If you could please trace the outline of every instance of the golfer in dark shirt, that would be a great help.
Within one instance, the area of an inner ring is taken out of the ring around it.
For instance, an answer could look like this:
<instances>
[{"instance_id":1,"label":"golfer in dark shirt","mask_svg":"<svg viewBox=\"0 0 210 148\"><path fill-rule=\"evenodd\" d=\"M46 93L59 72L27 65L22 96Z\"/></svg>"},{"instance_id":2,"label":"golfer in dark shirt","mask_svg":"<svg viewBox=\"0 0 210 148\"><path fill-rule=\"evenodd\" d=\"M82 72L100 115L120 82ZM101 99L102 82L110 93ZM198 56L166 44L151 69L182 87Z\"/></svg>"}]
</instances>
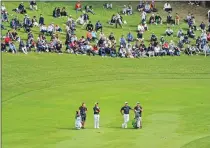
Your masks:
<instances>
[{"instance_id":1,"label":"golfer in dark shirt","mask_svg":"<svg viewBox=\"0 0 210 148\"><path fill-rule=\"evenodd\" d=\"M120 111L124 118L124 123L122 124L122 128L127 128L127 124L129 121L129 111L133 109L129 106L128 107L128 102L125 102L125 104L121 109Z\"/></svg>"},{"instance_id":2,"label":"golfer in dark shirt","mask_svg":"<svg viewBox=\"0 0 210 148\"><path fill-rule=\"evenodd\" d=\"M137 122L137 128L142 128L142 118L141 117L143 110L142 105L141 107L139 102L137 102L137 104L134 108L135 118Z\"/></svg>"},{"instance_id":3,"label":"golfer in dark shirt","mask_svg":"<svg viewBox=\"0 0 210 148\"><path fill-rule=\"evenodd\" d=\"M95 128L99 129L99 121L100 117L99 112L100 114L100 109L97 102L96 104L95 102L95 106L93 107L94 117L94 128L97 129Z\"/></svg>"},{"instance_id":4,"label":"golfer in dark shirt","mask_svg":"<svg viewBox=\"0 0 210 148\"><path fill-rule=\"evenodd\" d=\"M86 119L86 115L87 109L85 103L82 103L82 106L79 107L79 109L81 117L81 121L82 127L80 127L84 129Z\"/></svg>"}]
</instances>

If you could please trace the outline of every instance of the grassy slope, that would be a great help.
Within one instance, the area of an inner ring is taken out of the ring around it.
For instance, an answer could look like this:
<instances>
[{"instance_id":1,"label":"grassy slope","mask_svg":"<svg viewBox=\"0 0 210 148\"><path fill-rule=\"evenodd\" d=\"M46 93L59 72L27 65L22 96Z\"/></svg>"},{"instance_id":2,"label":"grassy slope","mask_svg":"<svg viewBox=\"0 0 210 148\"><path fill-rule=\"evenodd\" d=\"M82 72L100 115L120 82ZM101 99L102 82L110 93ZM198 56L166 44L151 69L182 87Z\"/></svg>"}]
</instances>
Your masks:
<instances>
[{"instance_id":1,"label":"grassy slope","mask_svg":"<svg viewBox=\"0 0 210 148\"><path fill-rule=\"evenodd\" d=\"M46 54L39 55L35 54L26 55L18 54L20 55L3 54L2 73L3 119L2 123L3 137L3 148L71 148L78 147L97 148L134 147L143 146L147 148L159 147L174 148L180 147L187 148L200 148L209 147L209 127L210 123L208 110L210 105L209 97L210 79L210 75L209 58L205 58L197 56L193 57L169 57L150 59L120 59L80 56L68 55ZM125 101L129 101L132 106L139 100L144 107L145 111L143 118L144 122L144 127L141 131L136 131L132 129L124 130L119 129L123 118L119 115L119 110ZM74 113L82 101L86 102L89 109L87 124L87 130L79 131L72 130L74 123ZM101 116L101 130L93 130L92 106L95 101L99 101L102 109ZM45 7L47 4L39 6L46 16L51 13L55 4L51 3L50 8ZM107 26L107 33L115 31L119 38L122 29L113 30ZM138 23L138 15L135 14L136 21L126 16L127 20ZM5 3L10 5L11 9L15 7L18 3ZM99 15L96 15L93 20L102 19ZM53 20L48 18L46 23L50 23ZM54 22L59 22L63 19L55 19ZM105 22L110 16L102 18ZM160 33L159 28L152 30ZM82 31L77 34L82 35L86 31ZM113 12L105 12L111 15ZM61 6L67 3L60 3ZM64 19L62 23L66 23Z\"/></svg>"},{"instance_id":2,"label":"grassy slope","mask_svg":"<svg viewBox=\"0 0 210 148\"><path fill-rule=\"evenodd\" d=\"M103 23L104 27L104 33L108 36L110 32L114 32L118 40L122 34L126 35L130 30L136 38L136 30L141 18L139 13L135 10L135 14L131 16L124 16L124 19L129 23L122 29L116 29L112 26L108 25L107 22L111 17L115 13L120 11L122 7L127 2L113 2L114 8L113 10L106 10L102 8L103 2L84 2L83 5L88 4L86 3L92 4L97 15L90 15L90 19L94 25L98 19ZM68 18L53 18L52 15L54 8L59 6L61 7L65 6L69 15L72 15L73 18L77 19L80 13L76 14L76 13L73 9L76 2L38 2L38 6L39 10L37 11L32 11L28 10L27 14L31 17L35 15L38 19L41 13L44 15L46 24L54 23L59 25L65 30L65 24ZM184 3L176 2L172 2L172 7L177 11L173 11L173 16L177 12L179 13L182 20L185 18L188 11L192 12L192 8L197 21L197 25L199 25L201 21L207 22L207 18L205 17L207 10L203 8L191 6ZM163 35L167 27L166 23L165 25L160 25L156 26L156 25L149 26L149 31L145 33L144 37L146 40L146 44L148 44L148 41L153 31L159 38ZM18 6L19 2L4 2L10 14L17 15L22 21L24 15L18 15L10 11ZM164 3L158 2L156 4L160 14L165 22L167 13L162 10L163 4ZM186 31L188 27L187 24L181 21L180 26L176 26L172 27L176 35L177 32L180 27ZM77 26L78 31L76 33L78 37L86 34L86 30L79 28L82 26ZM23 28L19 33L23 39L27 39L27 34L24 33ZM33 32L36 38L39 32L39 28L32 28ZM65 34L60 34L61 39L64 43L65 38ZM177 38L170 37L166 39L169 41L172 40L177 41ZM139 2L132 2L134 10ZM28 3L26 1L24 6L28 7ZM6 30L1 33L5 34L7 30ZM4 25L9 28L8 24ZM198 30L197 34L199 35L200 33ZM149 20L150 15L148 15Z\"/></svg>"},{"instance_id":3,"label":"grassy slope","mask_svg":"<svg viewBox=\"0 0 210 148\"><path fill-rule=\"evenodd\" d=\"M176 148L197 139L209 135L209 127L210 121L208 117L210 115L208 111L210 105L209 96L210 80L209 59L201 57L183 57L148 59L136 60L104 58L97 57L93 58L82 56L56 55L54 54L34 55L29 56L21 55L16 56L12 55L4 54L3 59L3 142L4 148L36 148L40 147L53 148L81 147L85 145L87 148L106 147L110 148L119 147L131 147L142 146L151 148L154 147L160 147ZM120 129L122 119L118 111L126 100L133 106L136 101L140 101L145 109L144 118L144 129L137 131L131 129L125 130ZM74 122L74 112L83 100L86 102L89 109L87 124L87 130L81 131L72 130ZM96 131L93 128L92 106L95 101L99 101L102 109L101 118L101 129ZM207 137L205 142L209 142L209 137ZM193 142L190 147L192 148Z\"/></svg>"}]
</instances>

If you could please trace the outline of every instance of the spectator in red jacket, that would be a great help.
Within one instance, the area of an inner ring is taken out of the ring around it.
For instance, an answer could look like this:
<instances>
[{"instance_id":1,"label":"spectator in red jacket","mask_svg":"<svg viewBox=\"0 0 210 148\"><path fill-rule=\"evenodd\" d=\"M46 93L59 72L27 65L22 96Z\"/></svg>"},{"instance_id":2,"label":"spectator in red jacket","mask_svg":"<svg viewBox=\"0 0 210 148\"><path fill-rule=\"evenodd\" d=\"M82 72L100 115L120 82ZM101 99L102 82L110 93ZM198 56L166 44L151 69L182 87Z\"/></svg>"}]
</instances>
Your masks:
<instances>
[{"instance_id":1,"label":"spectator in red jacket","mask_svg":"<svg viewBox=\"0 0 210 148\"><path fill-rule=\"evenodd\" d=\"M6 46L9 46L9 44L11 41L10 37L8 36L6 36L4 40Z\"/></svg>"},{"instance_id":2,"label":"spectator in red jacket","mask_svg":"<svg viewBox=\"0 0 210 148\"><path fill-rule=\"evenodd\" d=\"M82 6L80 1L79 1L75 4L75 8L76 12L77 14L77 12L82 10Z\"/></svg>"}]
</instances>

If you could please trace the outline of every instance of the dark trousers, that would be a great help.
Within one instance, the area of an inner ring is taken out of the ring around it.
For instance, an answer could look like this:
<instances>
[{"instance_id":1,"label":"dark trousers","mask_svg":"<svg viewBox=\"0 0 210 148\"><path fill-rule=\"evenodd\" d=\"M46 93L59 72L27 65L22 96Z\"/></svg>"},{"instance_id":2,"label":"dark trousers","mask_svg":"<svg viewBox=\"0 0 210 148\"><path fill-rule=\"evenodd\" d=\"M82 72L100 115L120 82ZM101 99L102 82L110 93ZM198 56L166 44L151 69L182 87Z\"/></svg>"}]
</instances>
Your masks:
<instances>
[{"instance_id":1,"label":"dark trousers","mask_svg":"<svg viewBox=\"0 0 210 148\"><path fill-rule=\"evenodd\" d=\"M100 26L98 27L96 27L96 32L100 29L102 33L102 28L104 27Z\"/></svg>"}]
</instances>

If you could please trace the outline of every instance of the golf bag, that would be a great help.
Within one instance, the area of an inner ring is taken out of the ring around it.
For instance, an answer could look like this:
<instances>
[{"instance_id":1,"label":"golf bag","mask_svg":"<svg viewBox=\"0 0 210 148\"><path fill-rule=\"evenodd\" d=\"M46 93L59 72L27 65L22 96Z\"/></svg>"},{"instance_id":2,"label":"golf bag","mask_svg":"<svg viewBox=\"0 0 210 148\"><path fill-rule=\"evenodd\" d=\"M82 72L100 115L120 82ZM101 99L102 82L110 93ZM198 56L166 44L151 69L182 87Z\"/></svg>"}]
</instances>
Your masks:
<instances>
[{"instance_id":1,"label":"golf bag","mask_svg":"<svg viewBox=\"0 0 210 148\"><path fill-rule=\"evenodd\" d=\"M81 117L78 113L78 110L76 113L75 124L75 128L79 130L79 128L80 130L82 126L81 121L82 123Z\"/></svg>"},{"instance_id":2,"label":"golf bag","mask_svg":"<svg viewBox=\"0 0 210 148\"><path fill-rule=\"evenodd\" d=\"M140 117L138 117L134 118L134 120L132 122L133 128L138 129L136 128L141 128L139 127L138 126L138 122L140 122Z\"/></svg>"}]
</instances>

